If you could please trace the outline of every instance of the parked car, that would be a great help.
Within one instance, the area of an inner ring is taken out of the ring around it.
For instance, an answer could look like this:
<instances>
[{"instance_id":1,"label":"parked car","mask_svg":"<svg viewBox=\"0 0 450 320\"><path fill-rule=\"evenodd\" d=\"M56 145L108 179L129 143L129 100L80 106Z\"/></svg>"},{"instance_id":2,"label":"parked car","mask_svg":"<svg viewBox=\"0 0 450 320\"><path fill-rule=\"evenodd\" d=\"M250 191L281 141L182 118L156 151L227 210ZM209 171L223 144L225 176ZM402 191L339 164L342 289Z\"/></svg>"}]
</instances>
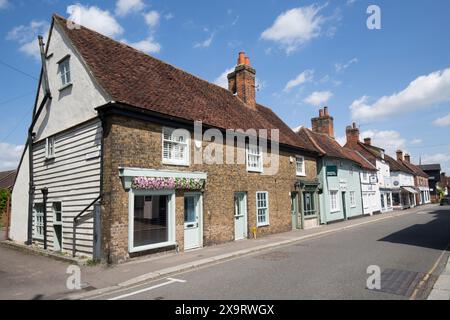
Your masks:
<instances>
[{"instance_id":1,"label":"parked car","mask_svg":"<svg viewBox=\"0 0 450 320\"><path fill-rule=\"evenodd\" d=\"M441 206L446 205L450 205L450 196L446 196L444 197L440 200L440 204Z\"/></svg>"}]
</instances>

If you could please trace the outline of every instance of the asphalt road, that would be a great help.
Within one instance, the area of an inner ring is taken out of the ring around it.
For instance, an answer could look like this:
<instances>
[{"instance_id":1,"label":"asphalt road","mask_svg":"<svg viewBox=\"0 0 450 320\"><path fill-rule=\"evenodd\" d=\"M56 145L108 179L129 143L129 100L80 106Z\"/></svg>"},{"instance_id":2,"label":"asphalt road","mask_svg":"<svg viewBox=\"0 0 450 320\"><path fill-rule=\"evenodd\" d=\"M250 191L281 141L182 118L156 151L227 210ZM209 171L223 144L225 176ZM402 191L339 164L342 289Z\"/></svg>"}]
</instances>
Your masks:
<instances>
[{"instance_id":1,"label":"asphalt road","mask_svg":"<svg viewBox=\"0 0 450 320\"><path fill-rule=\"evenodd\" d=\"M168 299L192 299L196 300L209 299L217 300L232 299L247 299L252 300L273 299L425 299L449 255L448 248L450 241L450 208L434 207L400 217L381 221L306 240L290 245L224 262L187 272L175 275L170 278L150 282L105 295L95 297L94 299L151 299L161 300ZM366 286L368 266L378 266L381 273L381 288L377 290L369 290Z\"/></svg>"}]
</instances>

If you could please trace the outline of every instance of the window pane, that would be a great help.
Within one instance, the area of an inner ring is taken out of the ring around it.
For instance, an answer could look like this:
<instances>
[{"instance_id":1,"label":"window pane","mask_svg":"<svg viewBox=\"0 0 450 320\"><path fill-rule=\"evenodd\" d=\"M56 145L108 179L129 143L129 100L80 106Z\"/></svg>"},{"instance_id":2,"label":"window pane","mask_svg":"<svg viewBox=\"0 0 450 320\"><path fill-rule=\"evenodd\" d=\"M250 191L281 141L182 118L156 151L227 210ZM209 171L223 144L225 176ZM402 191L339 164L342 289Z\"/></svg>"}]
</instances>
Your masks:
<instances>
[{"instance_id":1,"label":"window pane","mask_svg":"<svg viewBox=\"0 0 450 320\"><path fill-rule=\"evenodd\" d=\"M184 211L184 218L186 223L196 222L196 217L195 202L195 198L191 196L186 196L184 200L184 206L185 204Z\"/></svg>"},{"instance_id":2,"label":"window pane","mask_svg":"<svg viewBox=\"0 0 450 320\"><path fill-rule=\"evenodd\" d=\"M135 196L134 207L134 247L136 247L159 243L168 241L168 196Z\"/></svg>"}]
</instances>

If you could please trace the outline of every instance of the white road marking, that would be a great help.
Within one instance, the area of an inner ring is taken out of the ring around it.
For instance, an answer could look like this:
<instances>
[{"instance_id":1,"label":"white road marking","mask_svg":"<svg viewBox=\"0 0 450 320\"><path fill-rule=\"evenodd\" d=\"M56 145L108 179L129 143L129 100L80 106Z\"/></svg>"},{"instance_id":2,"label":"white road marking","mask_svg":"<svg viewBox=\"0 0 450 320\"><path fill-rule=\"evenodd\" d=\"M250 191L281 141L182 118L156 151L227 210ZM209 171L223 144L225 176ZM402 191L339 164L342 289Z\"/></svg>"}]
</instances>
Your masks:
<instances>
[{"instance_id":1,"label":"white road marking","mask_svg":"<svg viewBox=\"0 0 450 320\"><path fill-rule=\"evenodd\" d=\"M184 283L187 281L173 278L167 278L169 281L156 285L146 288L129 293L125 294L113 298L107 299L110 300L118 300L129 297L135 295L145 292L150 291L154 289L168 285L174 283Z\"/></svg>"}]
</instances>

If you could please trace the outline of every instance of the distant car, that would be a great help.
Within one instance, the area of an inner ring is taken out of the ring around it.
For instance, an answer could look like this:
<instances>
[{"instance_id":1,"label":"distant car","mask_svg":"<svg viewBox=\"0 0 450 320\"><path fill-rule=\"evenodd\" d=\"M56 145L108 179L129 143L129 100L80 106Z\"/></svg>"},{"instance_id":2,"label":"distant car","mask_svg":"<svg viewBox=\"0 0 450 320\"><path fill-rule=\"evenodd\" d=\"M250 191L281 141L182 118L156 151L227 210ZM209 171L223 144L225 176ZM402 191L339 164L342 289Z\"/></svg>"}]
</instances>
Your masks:
<instances>
[{"instance_id":1,"label":"distant car","mask_svg":"<svg viewBox=\"0 0 450 320\"><path fill-rule=\"evenodd\" d=\"M446 205L450 205L450 196L446 196L440 200L440 204L441 206Z\"/></svg>"}]
</instances>

